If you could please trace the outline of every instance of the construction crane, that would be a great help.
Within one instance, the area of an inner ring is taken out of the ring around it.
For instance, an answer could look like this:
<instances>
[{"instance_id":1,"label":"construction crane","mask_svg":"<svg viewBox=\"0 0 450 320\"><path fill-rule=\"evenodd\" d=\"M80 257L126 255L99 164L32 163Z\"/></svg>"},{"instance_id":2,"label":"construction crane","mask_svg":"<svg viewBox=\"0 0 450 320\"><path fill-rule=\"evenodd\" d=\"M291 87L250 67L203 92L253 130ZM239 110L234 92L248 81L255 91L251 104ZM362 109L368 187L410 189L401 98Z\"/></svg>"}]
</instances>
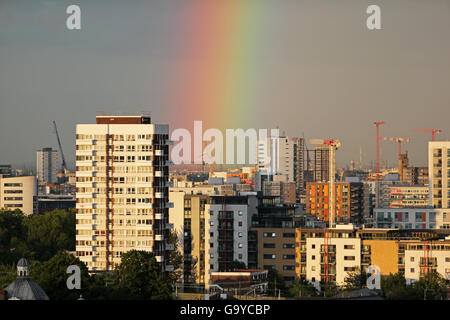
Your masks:
<instances>
[{"instance_id":1,"label":"construction crane","mask_svg":"<svg viewBox=\"0 0 450 320\"><path fill-rule=\"evenodd\" d=\"M426 132L431 132L432 134L432 141L435 141L435 137L436 133L440 133L443 131L439 129L414 129L415 131Z\"/></svg>"},{"instance_id":2,"label":"construction crane","mask_svg":"<svg viewBox=\"0 0 450 320\"><path fill-rule=\"evenodd\" d=\"M333 228L334 224L335 216L335 161L335 152L341 145L340 140L328 139L311 139L308 144L317 145L325 145L329 146L329 188L330 192L329 211L329 228Z\"/></svg>"},{"instance_id":3,"label":"construction crane","mask_svg":"<svg viewBox=\"0 0 450 320\"><path fill-rule=\"evenodd\" d=\"M59 148L62 160L61 171L64 175L66 173L67 169L65 160L61 143L57 128L56 123L54 120L53 123L56 135Z\"/></svg>"},{"instance_id":4,"label":"construction crane","mask_svg":"<svg viewBox=\"0 0 450 320\"><path fill-rule=\"evenodd\" d=\"M408 142L412 139L408 138L392 137L380 137L380 140L389 141L394 141L398 143L398 155L399 157L402 153L402 143L404 142Z\"/></svg>"},{"instance_id":5,"label":"construction crane","mask_svg":"<svg viewBox=\"0 0 450 320\"><path fill-rule=\"evenodd\" d=\"M374 123L376 127L376 135L377 149L377 153L376 174L376 179L378 182L379 178L379 153L380 155L379 144L380 138L379 133L379 129L380 125L382 125L386 123L387 122L381 121L377 121L379 122L374 122Z\"/></svg>"}]
</instances>

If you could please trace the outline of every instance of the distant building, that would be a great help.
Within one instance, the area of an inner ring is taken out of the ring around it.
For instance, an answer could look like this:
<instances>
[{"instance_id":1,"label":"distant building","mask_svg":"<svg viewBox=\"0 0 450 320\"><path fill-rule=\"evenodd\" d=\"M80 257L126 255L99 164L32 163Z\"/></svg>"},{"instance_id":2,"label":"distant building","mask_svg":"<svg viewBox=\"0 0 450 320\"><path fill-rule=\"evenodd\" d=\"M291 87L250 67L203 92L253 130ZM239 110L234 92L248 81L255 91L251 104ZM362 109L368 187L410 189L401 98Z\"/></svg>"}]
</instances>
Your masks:
<instances>
[{"instance_id":1,"label":"distant building","mask_svg":"<svg viewBox=\"0 0 450 320\"><path fill-rule=\"evenodd\" d=\"M61 168L61 161L59 157L58 151L51 148L44 148L41 150L37 151L36 168L37 178L39 182L52 183L56 183L58 178L58 173Z\"/></svg>"},{"instance_id":2,"label":"distant building","mask_svg":"<svg viewBox=\"0 0 450 320\"><path fill-rule=\"evenodd\" d=\"M1 175L5 178L13 177L12 176L12 170L11 165L0 165L0 175Z\"/></svg>"},{"instance_id":3,"label":"distant building","mask_svg":"<svg viewBox=\"0 0 450 320\"><path fill-rule=\"evenodd\" d=\"M294 143L290 138L283 136L281 137L272 137L258 141L258 160L258 169L263 173L268 175L281 174L285 174L288 178L288 182L295 182L294 171Z\"/></svg>"},{"instance_id":4,"label":"distant building","mask_svg":"<svg viewBox=\"0 0 450 320\"><path fill-rule=\"evenodd\" d=\"M37 190L37 184L35 176L28 176L4 178L0 174L0 208L11 210L20 209L26 216L36 212Z\"/></svg>"},{"instance_id":5,"label":"distant building","mask_svg":"<svg viewBox=\"0 0 450 320\"><path fill-rule=\"evenodd\" d=\"M21 258L17 265L17 278L5 289L6 293L6 298L9 300L49 300L49 298L42 288L37 284L29 278L29 263L25 258Z\"/></svg>"},{"instance_id":6,"label":"distant building","mask_svg":"<svg viewBox=\"0 0 450 320\"><path fill-rule=\"evenodd\" d=\"M404 153L399 155L398 166L399 179L401 183L405 184L418 185L416 184L424 185L428 185L428 167L410 167L409 165L408 154L406 150Z\"/></svg>"},{"instance_id":7,"label":"distant building","mask_svg":"<svg viewBox=\"0 0 450 320\"><path fill-rule=\"evenodd\" d=\"M329 146L323 145L316 145L314 150L313 175L313 182L327 182L330 180L329 173Z\"/></svg>"},{"instance_id":8,"label":"distant building","mask_svg":"<svg viewBox=\"0 0 450 320\"><path fill-rule=\"evenodd\" d=\"M37 211L38 214L44 214L44 213L58 209L64 210L75 209L76 207L76 201L75 197L68 195L47 195L43 196L38 196L38 200Z\"/></svg>"}]
</instances>

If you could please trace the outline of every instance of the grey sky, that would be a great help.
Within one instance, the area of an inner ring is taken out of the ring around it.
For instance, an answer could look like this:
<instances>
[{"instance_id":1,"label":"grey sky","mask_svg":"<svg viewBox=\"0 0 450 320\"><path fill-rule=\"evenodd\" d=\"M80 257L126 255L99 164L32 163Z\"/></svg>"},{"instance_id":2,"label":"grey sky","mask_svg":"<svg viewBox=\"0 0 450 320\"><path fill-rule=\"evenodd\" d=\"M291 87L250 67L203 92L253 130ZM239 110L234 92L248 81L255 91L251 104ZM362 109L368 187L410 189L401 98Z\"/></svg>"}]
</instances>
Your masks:
<instances>
[{"instance_id":1,"label":"grey sky","mask_svg":"<svg viewBox=\"0 0 450 320\"><path fill-rule=\"evenodd\" d=\"M383 120L388 123L382 127L382 136L411 137L413 141L407 144L411 163L425 166L428 134L414 132L413 128L438 128L445 131L437 137L448 140L450 136L450 0L399 0L393 1L337 0L283 1L265 1L263 31L266 36L255 59L266 59L265 67L258 71L260 77L265 77L264 86L257 87L261 96L257 108L260 115L240 119L238 124L244 127L279 127L291 136L300 136L303 132L307 138L339 138L344 145L337 154L338 166L359 159L359 147L363 147L365 164L375 159L375 136L374 121ZM59 1L18 0L0 2L0 163L34 166L36 149L48 146L57 147L51 120L56 120L69 166L74 167L75 123L94 123L96 110L133 110L150 109L156 122L191 128L193 119L174 119L171 103L172 83L178 68L185 58L177 46L184 42L181 21L191 1L168 0L152 1ZM82 11L82 31L68 31L65 26L65 8L71 4L80 4ZM365 27L366 9L369 4L381 5L383 31L369 31ZM385 142L382 149L384 159L395 164L397 143Z\"/></svg>"}]
</instances>

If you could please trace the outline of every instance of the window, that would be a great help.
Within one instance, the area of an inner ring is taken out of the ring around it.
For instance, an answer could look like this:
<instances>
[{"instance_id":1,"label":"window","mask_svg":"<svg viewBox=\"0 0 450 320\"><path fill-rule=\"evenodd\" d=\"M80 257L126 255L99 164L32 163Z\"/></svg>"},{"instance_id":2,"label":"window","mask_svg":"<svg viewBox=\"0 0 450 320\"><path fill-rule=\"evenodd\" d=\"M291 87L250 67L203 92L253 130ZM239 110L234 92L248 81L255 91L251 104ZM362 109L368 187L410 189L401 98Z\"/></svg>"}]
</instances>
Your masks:
<instances>
[{"instance_id":1,"label":"window","mask_svg":"<svg viewBox=\"0 0 450 320\"><path fill-rule=\"evenodd\" d=\"M243 233L242 232L238 232L238 237L243 237Z\"/></svg>"},{"instance_id":2,"label":"window","mask_svg":"<svg viewBox=\"0 0 450 320\"><path fill-rule=\"evenodd\" d=\"M295 248L295 244L284 243L283 246L284 247L282 248L289 249Z\"/></svg>"},{"instance_id":3,"label":"window","mask_svg":"<svg viewBox=\"0 0 450 320\"><path fill-rule=\"evenodd\" d=\"M353 245L344 245L344 249L355 249L355 246Z\"/></svg>"},{"instance_id":4,"label":"window","mask_svg":"<svg viewBox=\"0 0 450 320\"><path fill-rule=\"evenodd\" d=\"M265 248L275 248L275 244L273 243L264 243L263 246Z\"/></svg>"},{"instance_id":5,"label":"window","mask_svg":"<svg viewBox=\"0 0 450 320\"><path fill-rule=\"evenodd\" d=\"M264 254L264 259L275 259L276 257L276 255L274 254Z\"/></svg>"},{"instance_id":6,"label":"window","mask_svg":"<svg viewBox=\"0 0 450 320\"><path fill-rule=\"evenodd\" d=\"M295 255L291 255L287 254L288 255L283 255L283 259L290 260L291 260L295 259Z\"/></svg>"},{"instance_id":7,"label":"window","mask_svg":"<svg viewBox=\"0 0 450 320\"><path fill-rule=\"evenodd\" d=\"M316 277L312 277L312 282L315 282L316 281L315 278Z\"/></svg>"},{"instance_id":8,"label":"window","mask_svg":"<svg viewBox=\"0 0 450 320\"><path fill-rule=\"evenodd\" d=\"M312 257L312 260L315 260L315 255L312 255L311 259Z\"/></svg>"},{"instance_id":9,"label":"window","mask_svg":"<svg viewBox=\"0 0 450 320\"><path fill-rule=\"evenodd\" d=\"M445 260L446 262L450 262L450 257L446 257Z\"/></svg>"},{"instance_id":10,"label":"window","mask_svg":"<svg viewBox=\"0 0 450 320\"><path fill-rule=\"evenodd\" d=\"M243 215L243 212L242 211L238 211L238 215L241 216Z\"/></svg>"},{"instance_id":11,"label":"window","mask_svg":"<svg viewBox=\"0 0 450 320\"><path fill-rule=\"evenodd\" d=\"M243 223L242 225L242 221L239 221L238 224L239 227L242 227Z\"/></svg>"},{"instance_id":12,"label":"window","mask_svg":"<svg viewBox=\"0 0 450 320\"><path fill-rule=\"evenodd\" d=\"M344 267L344 271L355 271L356 269L356 267Z\"/></svg>"},{"instance_id":13,"label":"window","mask_svg":"<svg viewBox=\"0 0 450 320\"><path fill-rule=\"evenodd\" d=\"M268 233L266 232L262 235L265 237L275 237L275 233Z\"/></svg>"},{"instance_id":14,"label":"window","mask_svg":"<svg viewBox=\"0 0 450 320\"><path fill-rule=\"evenodd\" d=\"M410 257L410 261L413 262L414 262L414 257Z\"/></svg>"},{"instance_id":15,"label":"window","mask_svg":"<svg viewBox=\"0 0 450 320\"><path fill-rule=\"evenodd\" d=\"M344 256L344 260L350 261L354 261L355 260L355 256Z\"/></svg>"},{"instance_id":16,"label":"window","mask_svg":"<svg viewBox=\"0 0 450 320\"><path fill-rule=\"evenodd\" d=\"M284 265L283 268L283 270L295 270L295 266L291 265Z\"/></svg>"},{"instance_id":17,"label":"window","mask_svg":"<svg viewBox=\"0 0 450 320\"><path fill-rule=\"evenodd\" d=\"M286 238L294 238L295 237L295 233L283 233L283 237Z\"/></svg>"},{"instance_id":18,"label":"window","mask_svg":"<svg viewBox=\"0 0 450 320\"><path fill-rule=\"evenodd\" d=\"M413 269L412 267L410 270L411 273L414 273L415 271L414 267Z\"/></svg>"},{"instance_id":19,"label":"window","mask_svg":"<svg viewBox=\"0 0 450 320\"><path fill-rule=\"evenodd\" d=\"M240 254L238 255L239 259L242 259L244 257L242 256L244 255Z\"/></svg>"},{"instance_id":20,"label":"window","mask_svg":"<svg viewBox=\"0 0 450 320\"><path fill-rule=\"evenodd\" d=\"M314 266L312 266L311 269L312 271L316 271L316 267Z\"/></svg>"},{"instance_id":21,"label":"window","mask_svg":"<svg viewBox=\"0 0 450 320\"><path fill-rule=\"evenodd\" d=\"M214 258L214 254L211 253L210 256L210 258Z\"/></svg>"},{"instance_id":22,"label":"window","mask_svg":"<svg viewBox=\"0 0 450 320\"><path fill-rule=\"evenodd\" d=\"M243 244L242 243L238 243L238 248L243 248Z\"/></svg>"},{"instance_id":23,"label":"window","mask_svg":"<svg viewBox=\"0 0 450 320\"><path fill-rule=\"evenodd\" d=\"M214 237L214 233L212 232L210 232L210 237Z\"/></svg>"},{"instance_id":24,"label":"window","mask_svg":"<svg viewBox=\"0 0 450 320\"><path fill-rule=\"evenodd\" d=\"M316 246L314 245L316 244L312 244L312 249L315 249Z\"/></svg>"}]
</instances>

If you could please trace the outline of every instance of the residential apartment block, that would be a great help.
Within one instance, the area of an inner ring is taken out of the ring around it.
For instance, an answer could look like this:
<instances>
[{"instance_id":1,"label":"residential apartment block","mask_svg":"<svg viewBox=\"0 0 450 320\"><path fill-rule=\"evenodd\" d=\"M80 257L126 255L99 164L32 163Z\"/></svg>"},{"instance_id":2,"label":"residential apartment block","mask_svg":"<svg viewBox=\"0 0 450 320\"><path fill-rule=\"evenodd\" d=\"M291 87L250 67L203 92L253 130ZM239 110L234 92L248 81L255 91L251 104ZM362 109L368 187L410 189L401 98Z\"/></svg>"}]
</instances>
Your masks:
<instances>
[{"instance_id":1,"label":"residential apartment block","mask_svg":"<svg viewBox=\"0 0 450 320\"><path fill-rule=\"evenodd\" d=\"M394 185L388 187L389 193L389 208L394 208L417 207L427 207L429 204L429 187L422 185Z\"/></svg>"},{"instance_id":2,"label":"residential apartment block","mask_svg":"<svg viewBox=\"0 0 450 320\"><path fill-rule=\"evenodd\" d=\"M296 276L307 280L321 291L325 284L332 282L339 286L345 285L345 279L351 272L367 268L372 265L378 267L381 276L402 272L408 282L416 281L427 272L434 270L449 280L450 274L450 239L448 232L425 230L421 231L380 229L371 228L367 229L358 229L350 225L338 225L334 229L318 229L296 228Z\"/></svg>"},{"instance_id":3,"label":"residential apartment block","mask_svg":"<svg viewBox=\"0 0 450 320\"><path fill-rule=\"evenodd\" d=\"M37 212L37 182L35 176L29 176L11 177L5 178L0 173L0 208L11 210L20 209L26 216Z\"/></svg>"},{"instance_id":4,"label":"residential apartment block","mask_svg":"<svg viewBox=\"0 0 450 320\"><path fill-rule=\"evenodd\" d=\"M388 228L411 229L450 229L450 209L442 209L426 207L421 208L411 207L407 207L405 208L378 208L374 210L374 227L379 228Z\"/></svg>"},{"instance_id":5,"label":"residential apartment block","mask_svg":"<svg viewBox=\"0 0 450 320\"><path fill-rule=\"evenodd\" d=\"M428 145L428 160L429 172L430 198L430 205L436 208L450 208L450 141L431 141Z\"/></svg>"},{"instance_id":6,"label":"residential apartment block","mask_svg":"<svg viewBox=\"0 0 450 320\"><path fill-rule=\"evenodd\" d=\"M337 182L335 185L335 213L336 211L335 218L336 223L362 223L364 214L364 204L368 205L368 199L365 200L365 189L363 183L353 182ZM328 221L329 213L329 183L317 182L308 182L306 190L306 210L308 214L314 215L324 221Z\"/></svg>"},{"instance_id":7,"label":"residential apartment block","mask_svg":"<svg viewBox=\"0 0 450 320\"><path fill-rule=\"evenodd\" d=\"M50 183L56 183L57 181L59 171L61 167L61 161L57 150L53 150L52 148L44 148L41 150L37 151L36 156L36 168L37 178L39 182Z\"/></svg>"},{"instance_id":8,"label":"residential apartment block","mask_svg":"<svg viewBox=\"0 0 450 320\"><path fill-rule=\"evenodd\" d=\"M166 242L169 230L173 227L169 222L168 179L168 167L170 163L168 155L169 131L168 125L153 124L149 114L145 112L119 112L105 113L97 113L96 124L77 124L76 132L76 255L85 263L91 272L107 270L111 270L120 263L122 254L130 250L145 250L154 253L163 270L170 271L174 267L166 265L167 251L174 248Z\"/></svg>"}]
</instances>

